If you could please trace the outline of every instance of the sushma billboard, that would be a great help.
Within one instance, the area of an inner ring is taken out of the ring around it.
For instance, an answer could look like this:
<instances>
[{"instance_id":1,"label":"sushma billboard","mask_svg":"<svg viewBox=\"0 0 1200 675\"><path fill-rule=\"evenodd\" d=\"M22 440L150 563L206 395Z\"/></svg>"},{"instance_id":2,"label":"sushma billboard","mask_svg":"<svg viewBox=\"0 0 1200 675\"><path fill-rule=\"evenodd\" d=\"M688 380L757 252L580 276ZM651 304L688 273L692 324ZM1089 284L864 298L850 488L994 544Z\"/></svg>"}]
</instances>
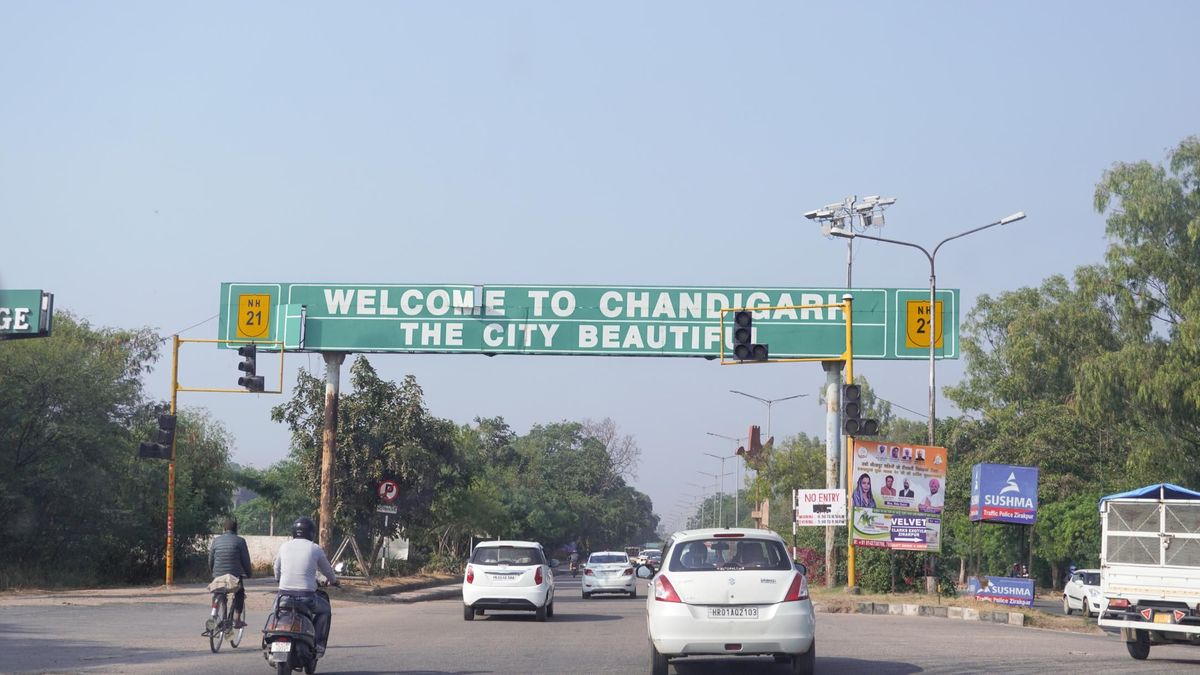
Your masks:
<instances>
[{"instance_id":1,"label":"sushma billboard","mask_svg":"<svg viewBox=\"0 0 1200 675\"><path fill-rule=\"evenodd\" d=\"M999 522L1030 525L1036 523L1038 476L1038 468L1020 466L981 463L972 466L972 485L968 519L972 521Z\"/></svg>"}]
</instances>

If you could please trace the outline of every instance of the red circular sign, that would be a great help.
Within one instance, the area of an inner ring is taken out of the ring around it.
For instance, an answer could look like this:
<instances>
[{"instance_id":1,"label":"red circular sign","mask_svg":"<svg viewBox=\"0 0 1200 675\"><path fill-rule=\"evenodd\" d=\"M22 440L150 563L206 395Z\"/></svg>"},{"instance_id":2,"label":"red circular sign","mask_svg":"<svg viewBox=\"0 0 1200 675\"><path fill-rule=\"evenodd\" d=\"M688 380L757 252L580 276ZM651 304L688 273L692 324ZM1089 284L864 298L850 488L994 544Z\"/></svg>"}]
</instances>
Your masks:
<instances>
[{"instance_id":1,"label":"red circular sign","mask_svg":"<svg viewBox=\"0 0 1200 675\"><path fill-rule=\"evenodd\" d=\"M379 483L377 490L377 494L380 500L386 503L390 503L395 502L399 495L399 487L397 482L393 480L385 480Z\"/></svg>"}]
</instances>

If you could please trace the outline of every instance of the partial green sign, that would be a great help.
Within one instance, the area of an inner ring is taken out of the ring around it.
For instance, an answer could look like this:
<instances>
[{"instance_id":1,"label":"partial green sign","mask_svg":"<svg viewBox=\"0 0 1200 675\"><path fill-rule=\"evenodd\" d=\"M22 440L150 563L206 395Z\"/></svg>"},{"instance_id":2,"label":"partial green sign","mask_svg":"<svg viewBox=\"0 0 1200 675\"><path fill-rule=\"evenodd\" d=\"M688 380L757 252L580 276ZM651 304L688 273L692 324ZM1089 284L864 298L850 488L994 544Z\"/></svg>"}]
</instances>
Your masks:
<instances>
[{"instance_id":1,"label":"partial green sign","mask_svg":"<svg viewBox=\"0 0 1200 675\"><path fill-rule=\"evenodd\" d=\"M635 356L716 357L721 349L721 309L735 307L754 308L754 342L768 344L771 358L816 358L841 356L845 341L845 319L840 308L818 306L840 303L846 288L756 288L508 285L504 286L267 283L234 283L221 284L219 339L252 341L261 340L282 341L287 351L312 351ZM910 319L928 322L928 291L919 289L853 289L854 357L865 359L928 358L928 341L920 342L921 331L907 325ZM936 353L943 358L958 358L958 289L939 290ZM724 339L727 353L731 348L731 316L726 315ZM911 305L923 301L924 313Z\"/></svg>"},{"instance_id":2,"label":"partial green sign","mask_svg":"<svg viewBox=\"0 0 1200 675\"><path fill-rule=\"evenodd\" d=\"M42 337L51 335L53 311L53 294L40 290L0 290L0 340Z\"/></svg>"}]
</instances>

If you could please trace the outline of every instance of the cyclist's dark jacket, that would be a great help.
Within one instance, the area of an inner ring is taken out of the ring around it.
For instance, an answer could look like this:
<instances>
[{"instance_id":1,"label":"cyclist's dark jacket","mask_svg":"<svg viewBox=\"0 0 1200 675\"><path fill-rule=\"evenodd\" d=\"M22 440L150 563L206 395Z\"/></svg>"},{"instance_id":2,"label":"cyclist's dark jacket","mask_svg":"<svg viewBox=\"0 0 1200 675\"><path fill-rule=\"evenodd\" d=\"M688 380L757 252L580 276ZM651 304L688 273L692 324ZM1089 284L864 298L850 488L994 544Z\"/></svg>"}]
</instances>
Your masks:
<instances>
[{"instance_id":1,"label":"cyclist's dark jacket","mask_svg":"<svg viewBox=\"0 0 1200 675\"><path fill-rule=\"evenodd\" d=\"M251 577L251 562L246 542L243 538L231 532L226 532L213 540L209 552L209 565L213 578L226 574L231 574L241 577Z\"/></svg>"}]
</instances>

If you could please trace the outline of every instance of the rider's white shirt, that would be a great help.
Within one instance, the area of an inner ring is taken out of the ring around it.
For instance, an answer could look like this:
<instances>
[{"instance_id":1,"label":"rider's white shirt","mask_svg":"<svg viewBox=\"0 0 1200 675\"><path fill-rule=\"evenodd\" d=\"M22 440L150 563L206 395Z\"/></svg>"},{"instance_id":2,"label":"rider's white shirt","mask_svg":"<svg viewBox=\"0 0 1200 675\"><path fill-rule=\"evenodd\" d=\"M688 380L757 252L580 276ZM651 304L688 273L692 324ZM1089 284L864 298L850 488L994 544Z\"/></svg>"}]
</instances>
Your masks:
<instances>
[{"instance_id":1,"label":"rider's white shirt","mask_svg":"<svg viewBox=\"0 0 1200 675\"><path fill-rule=\"evenodd\" d=\"M279 582L279 590L292 591L315 591L317 587L315 572L319 569L331 584L336 582L336 575L322 549L315 543L303 538L294 538L281 546L274 561L274 573Z\"/></svg>"}]
</instances>

